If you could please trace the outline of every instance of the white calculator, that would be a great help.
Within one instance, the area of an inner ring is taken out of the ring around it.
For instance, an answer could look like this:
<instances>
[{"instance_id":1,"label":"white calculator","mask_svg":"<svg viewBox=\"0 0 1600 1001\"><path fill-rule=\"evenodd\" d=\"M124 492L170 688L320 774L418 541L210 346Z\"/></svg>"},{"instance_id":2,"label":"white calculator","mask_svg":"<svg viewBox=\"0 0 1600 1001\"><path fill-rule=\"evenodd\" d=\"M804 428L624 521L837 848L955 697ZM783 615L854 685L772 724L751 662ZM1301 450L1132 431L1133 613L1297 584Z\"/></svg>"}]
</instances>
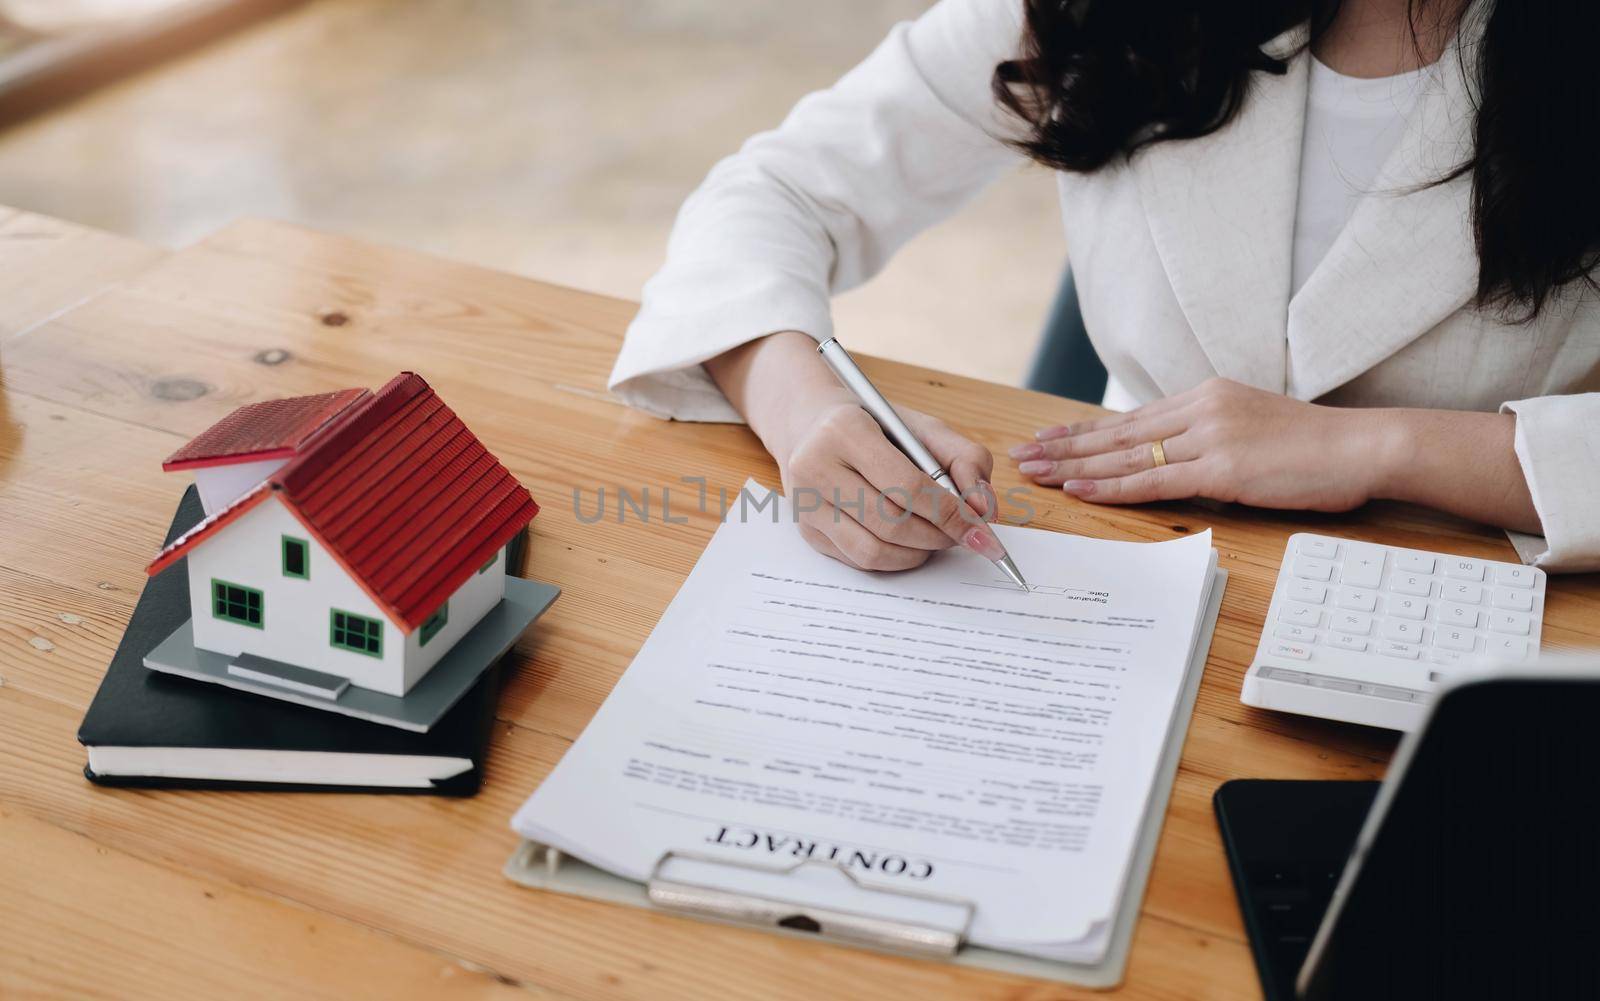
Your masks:
<instances>
[{"instance_id":1,"label":"white calculator","mask_svg":"<svg viewBox=\"0 0 1600 1001\"><path fill-rule=\"evenodd\" d=\"M1432 694L1449 678L1480 663L1514 664L1531 660L1539 649L1546 588L1546 573L1530 566L1384 546L1337 537L1298 533L1290 538L1254 661L1247 674L1240 699L1247 705L1407 731L1419 724Z\"/></svg>"}]
</instances>

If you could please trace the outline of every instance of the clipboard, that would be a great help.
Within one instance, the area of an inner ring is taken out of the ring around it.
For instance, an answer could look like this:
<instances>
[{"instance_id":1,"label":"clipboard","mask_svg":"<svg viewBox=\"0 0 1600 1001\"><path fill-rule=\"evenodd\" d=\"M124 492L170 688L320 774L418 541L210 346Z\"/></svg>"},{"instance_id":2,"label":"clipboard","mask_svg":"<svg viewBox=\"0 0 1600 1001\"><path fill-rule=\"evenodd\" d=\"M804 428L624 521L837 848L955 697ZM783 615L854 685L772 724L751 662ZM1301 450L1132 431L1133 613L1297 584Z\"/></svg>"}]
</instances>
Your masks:
<instances>
[{"instance_id":1,"label":"clipboard","mask_svg":"<svg viewBox=\"0 0 1600 1001\"><path fill-rule=\"evenodd\" d=\"M642 883L612 874L539 842L523 841L502 869L504 875L520 885L606 902L660 910L727 924L761 928L779 934L900 955L924 958L1098 989L1113 989L1123 978L1134 931L1225 590L1228 572L1216 567L1165 743L1103 958L1092 964L1051 960L966 944L964 923L936 926L895 920L873 910L884 897L912 897L947 908L955 916L965 909L968 924L975 909L968 901L866 885L836 863L810 859L783 869L680 851L668 851L657 862L650 878ZM861 907L846 909L818 907L777 896L754 896L672 876L675 861L763 870L767 875L795 875L812 867L830 868L860 891Z\"/></svg>"}]
</instances>

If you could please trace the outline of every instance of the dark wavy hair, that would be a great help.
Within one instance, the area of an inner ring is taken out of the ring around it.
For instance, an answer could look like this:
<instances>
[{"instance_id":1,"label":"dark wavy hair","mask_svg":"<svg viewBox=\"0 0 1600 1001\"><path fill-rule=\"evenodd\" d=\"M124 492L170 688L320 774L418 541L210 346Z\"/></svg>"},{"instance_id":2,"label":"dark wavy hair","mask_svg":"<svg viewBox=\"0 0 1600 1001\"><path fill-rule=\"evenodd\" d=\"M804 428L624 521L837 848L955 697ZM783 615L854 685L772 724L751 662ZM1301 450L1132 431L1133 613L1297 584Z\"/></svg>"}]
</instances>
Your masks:
<instances>
[{"instance_id":1,"label":"dark wavy hair","mask_svg":"<svg viewBox=\"0 0 1600 1001\"><path fill-rule=\"evenodd\" d=\"M1309 22L1313 44L1334 20L1339 0L1028 0L1020 57L999 64L991 82L996 99L1028 124L1029 135L1016 144L1034 160L1062 171L1092 172L1154 143L1205 136L1223 127L1240 111L1254 72L1283 74L1288 64L1263 52L1263 44L1296 24ZM1449 5L1451 18L1481 18L1482 44L1470 61L1476 118L1474 153L1439 182L1470 174L1472 181L1472 226L1479 265L1477 303L1515 320L1532 320L1563 287L1577 282L1598 290L1593 272L1600 264L1600 158L1592 131L1600 127L1600 78L1591 64L1600 41L1600 3L1595 0L1471 0L1462 6ZM1410 0L1414 31L1428 0Z\"/></svg>"}]
</instances>

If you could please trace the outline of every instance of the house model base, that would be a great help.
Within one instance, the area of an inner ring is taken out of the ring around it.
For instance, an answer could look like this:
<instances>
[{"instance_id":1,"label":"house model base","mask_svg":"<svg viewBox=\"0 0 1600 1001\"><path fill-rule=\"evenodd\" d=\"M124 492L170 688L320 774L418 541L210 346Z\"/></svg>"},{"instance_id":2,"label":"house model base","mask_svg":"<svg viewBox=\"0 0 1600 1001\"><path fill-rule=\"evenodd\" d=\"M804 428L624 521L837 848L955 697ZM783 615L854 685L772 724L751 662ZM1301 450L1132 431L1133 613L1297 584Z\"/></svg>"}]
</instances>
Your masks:
<instances>
[{"instance_id":1,"label":"house model base","mask_svg":"<svg viewBox=\"0 0 1600 1001\"><path fill-rule=\"evenodd\" d=\"M350 685L348 679L246 653L231 657L194 646L193 620L187 621L145 657L144 666L156 671L202 681L417 732L427 732L517 640L529 625L552 605L559 593L558 587L506 575L503 599L486 613L405 696L390 695Z\"/></svg>"}]
</instances>

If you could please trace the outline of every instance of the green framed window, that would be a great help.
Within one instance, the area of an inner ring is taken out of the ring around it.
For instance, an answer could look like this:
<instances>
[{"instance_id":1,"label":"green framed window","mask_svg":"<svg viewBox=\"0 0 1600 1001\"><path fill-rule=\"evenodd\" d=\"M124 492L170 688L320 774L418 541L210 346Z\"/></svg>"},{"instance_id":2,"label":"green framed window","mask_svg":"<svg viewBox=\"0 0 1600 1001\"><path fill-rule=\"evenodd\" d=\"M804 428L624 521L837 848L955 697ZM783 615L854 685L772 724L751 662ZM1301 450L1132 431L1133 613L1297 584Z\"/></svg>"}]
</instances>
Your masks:
<instances>
[{"instance_id":1,"label":"green framed window","mask_svg":"<svg viewBox=\"0 0 1600 1001\"><path fill-rule=\"evenodd\" d=\"M487 572L490 568L494 566L497 561L500 553L497 549L490 557L486 563L481 566L477 572L479 574Z\"/></svg>"},{"instance_id":2,"label":"green framed window","mask_svg":"<svg viewBox=\"0 0 1600 1001\"><path fill-rule=\"evenodd\" d=\"M369 618L333 608L330 612L330 643L333 647L382 658L383 624L381 620Z\"/></svg>"},{"instance_id":3,"label":"green framed window","mask_svg":"<svg viewBox=\"0 0 1600 1001\"><path fill-rule=\"evenodd\" d=\"M213 614L216 618L260 629L264 627L264 599L262 591L213 578L211 582Z\"/></svg>"},{"instance_id":4,"label":"green framed window","mask_svg":"<svg viewBox=\"0 0 1600 1001\"><path fill-rule=\"evenodd\" d=\"M285 535L281 538L282 560L282 571L284 576L305 580L309 580L309 544L307 540Z\"/></svg>"},{"instance_id":5,"label":"green framed window","mask_svg":"<svg viewBox=\"0 0 1600 1001\"><path fill-rule=\"evenodd\" d=\"M420 646L426 646L430 641L448 622L448 600L420 626Z\"/></svg>"}]
</instances>

